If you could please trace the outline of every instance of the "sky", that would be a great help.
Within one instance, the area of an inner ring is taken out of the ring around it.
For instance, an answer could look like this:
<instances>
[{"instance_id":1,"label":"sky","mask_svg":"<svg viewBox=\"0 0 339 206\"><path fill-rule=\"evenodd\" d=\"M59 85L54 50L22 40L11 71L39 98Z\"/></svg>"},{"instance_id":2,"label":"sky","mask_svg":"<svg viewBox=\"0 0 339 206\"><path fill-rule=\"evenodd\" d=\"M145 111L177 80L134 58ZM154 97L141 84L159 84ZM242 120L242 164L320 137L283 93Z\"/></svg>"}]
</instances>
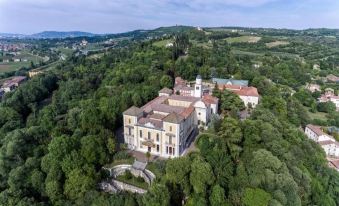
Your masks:
<instances>
[{"instance_id":1,"label":"sky","mask_svg":"<svg viewBox=\"0 0 339 206\"><path fill-rule=\"evenodd\" d=\"M13 33L30 34L45 31L83 31L97 33L117 33L129 31L137 29L151 29L163 26L184 25L207 27L228 26L257 27L284 28L296 29L315 28L339 28L339 0L0 0L0 33Z\"/></svg>"}]
</instances>

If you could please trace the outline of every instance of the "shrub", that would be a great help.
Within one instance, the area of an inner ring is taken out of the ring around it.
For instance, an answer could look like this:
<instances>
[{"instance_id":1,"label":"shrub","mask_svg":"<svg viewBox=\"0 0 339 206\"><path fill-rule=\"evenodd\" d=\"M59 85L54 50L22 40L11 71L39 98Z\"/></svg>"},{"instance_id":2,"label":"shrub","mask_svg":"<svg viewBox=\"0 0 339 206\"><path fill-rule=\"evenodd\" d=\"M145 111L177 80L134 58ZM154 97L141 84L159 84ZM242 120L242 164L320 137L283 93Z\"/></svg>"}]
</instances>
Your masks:
<instances>
[{"instance_id":1,"label":"shrub","mask_svg":"<svg viewBox=\"0 0 339 206\"><path fill-rule=\"evenodd\" d=\"M132 173L128 170L126 170L125 175L126 179L128 179L128 180L133 178L133 177Z\"/></svg>"}]
</instances>

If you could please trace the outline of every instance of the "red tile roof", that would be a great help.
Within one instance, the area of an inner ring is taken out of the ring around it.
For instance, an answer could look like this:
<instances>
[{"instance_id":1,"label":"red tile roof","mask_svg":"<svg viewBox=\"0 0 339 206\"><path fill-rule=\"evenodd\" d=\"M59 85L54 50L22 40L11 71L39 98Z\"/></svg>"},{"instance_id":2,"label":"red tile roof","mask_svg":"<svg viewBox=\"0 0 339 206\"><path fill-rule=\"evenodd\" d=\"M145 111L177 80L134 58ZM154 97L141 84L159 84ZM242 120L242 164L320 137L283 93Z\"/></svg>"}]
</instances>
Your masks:
<instances>
[{"instance_id":1,"label":"red tile roof","mask_svg":"<svg viewBox=\"0 0 339 206\"><path fill-rule=\"evenodd\" d=\"M191 104L191 106L185 109L180 115L181 115L185 118L189 117L194 110L194 108Z\"/></svg>"},{"instance_id":2,"label":"red tile roof","mask_svg":"<svg viewBox=\"0 0 339 206\"><path fill-rule=\"evenodd\" d=\"M320 126L312 125L313 124L308 124L306 127L313 131L315 133L319 136L326 134L322 131L322 130Z\"/></svg>"},{"instance_id":3,"label":"red tile roof","mask_svg":"<svg viewBox=\"0 0 339 206\"><path fill-rule=\"evenodd\" d=\"M328 161L332 164L330 165L333 165L333 167L336 167L334 168L339 169L339 159L332 159Z\"/></svg>"},{"instance_id":4,"label":"red tile roof","mask_svg":"<svg viewBox=\"0 0 339 206\"><path fill-rule=\"evenodd\" d=\"M162 89L158 92L161 93L172 94L173 92L173 90L166 87Z\"/></svg>"},{"instance_id":5,"label":"red tile roof","mask_svg":"<svg viewBox=\"0 0 339 206\"><path fill-rule=\"evenodd\" d=\"M225 84L223 85L218 85L219 89L222 90L226 89L231 91L239 95L240 96L250 96L259 97L259 92L258 94L257 88L253 87L242 86L238 85L229 85Z\"/></svg>"},{"instance_id":6,"label":"red tile roof","mask_svg":"<svg viewBox=\"0 0 339 206\"><path fill-rule=\"evenodd\" d=\"M208 94L207 94L203 96L203 101L205 101L205 103L212 104L217 104L218 102L218 98L212 96Z\"/></svg>"},{"instance_id":7,"label":"red tile roof","mask_svg":"<svg viewBox=\"0 0 339 206\"><path fill-rule=\"evenodd\" d=\"M258 88L252 87L242 87L240 90L236 91L233 92L241 96L250 96L259 97L259 95L257 89Z\"/></svg>"}]
</instances>

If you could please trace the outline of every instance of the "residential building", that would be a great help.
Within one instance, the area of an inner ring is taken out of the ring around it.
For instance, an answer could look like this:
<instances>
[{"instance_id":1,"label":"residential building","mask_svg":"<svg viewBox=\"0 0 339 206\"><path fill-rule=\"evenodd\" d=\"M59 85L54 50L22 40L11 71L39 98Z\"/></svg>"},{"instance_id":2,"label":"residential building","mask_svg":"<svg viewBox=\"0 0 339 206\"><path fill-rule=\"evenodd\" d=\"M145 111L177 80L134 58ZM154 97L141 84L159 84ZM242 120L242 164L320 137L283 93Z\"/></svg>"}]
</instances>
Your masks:
<instances>
[{"instance_id":1,"label":"residential building","mask_svg":"<svg viewBox=\"0 0 339 206\"><path fill-rule=\"evenodd\" d=\"M305 129L305 133L308 138L318 143L323 149L328 157L339 157L339 142L338 142L331 136L323 132L323 131L320 126L312 125L313 124L308 124Z\"/></svg>"},{"instance_id":2,"label":"residential building","mask_svg":"<svg viewBox=\"0 0 339 206\"><path fill-rule=\"evenodd\" d=\"M89 41L87 41L84 39L83 39L80 44L82 46L87 46L88 42Z\"/></svg>"},{"instance_id":3,"label":"residential building","mask_svg":"<svg viewBox=\"0 0 339 206\"><path fill-rule=\"evenodd\" d=\"M339 96L337 96L334 94L334 90L330 88L326 88L325 91L325 93L319 98L318 99L319 102L326 102L330 101L334 103L336 107L336 110L339 111Z\"/></svg>"},{"instance_id":4,"label":"residential building","mask_svg":"<svg viewBox=\"0 0 339 206\"><path fill-rule=\"evenodd\" d=\"M259 101L259 95L257 89L258 88L253 87L241 86L235 85L231 85L225 84L227 85L218 85L218 88L221 90L227 89L227 90L231 91L239 96L242 101L243 101L245 106L254 108L258 105Z\"/></svg>"},{"instance_id":5,"label":"residential building","mask_svg":"<svg viewBox=\"0 0 339 206\"><path fill-rule=\"evenodd\" d=\"M334 140L330 140L320 141L318 142L321 147L322 147L325 152L327 156L334 157L339 157L339 142L338 142L333 139Z\"/></svg>"},{"instance_id":6,"label":"residential building","mask_svg":"<svg viewBox=\"0 0 339 206\"><path fill-rule=\"evenodd\" d=\"M178 157L184 154L185 150L189 145L190 141L195 137L197 129L208 125L213 114L217 114L218 108L218 99L208 94L203 94L202 89L202 78L198 76L191 95L181 95L173 94L171 89L165 88L159 91L159 96L140 108L133 106L123 113L124 135L124 139L129 149L139 151L144 153L149 152L153 155L161 156L166 158L171 157ZM186 82L180 78L175 79Z\"/></svg>"},{"instance_id":7,"label":"residential building","mask_svg":"<svg viewBox=\"0 0 339 206\"><path fill-rule=\"evenodd\" d=\"M320 126L309 124L305 127L305 133L308 138L316 142L331 140L335 140L334 139L333 137L329 135L324 132L323 131Z\"/></svg>"},{"instance_id":8,"label":"residential building","mask_svg":"<svg viewBox=\"0 0 339 206\"><path fill-rule=\"evenodd\" d=\"M305 88L313 93L317 91L321 91L320 85L316 84L307 84L305 87Z\"/></svg>"}]
</instances>

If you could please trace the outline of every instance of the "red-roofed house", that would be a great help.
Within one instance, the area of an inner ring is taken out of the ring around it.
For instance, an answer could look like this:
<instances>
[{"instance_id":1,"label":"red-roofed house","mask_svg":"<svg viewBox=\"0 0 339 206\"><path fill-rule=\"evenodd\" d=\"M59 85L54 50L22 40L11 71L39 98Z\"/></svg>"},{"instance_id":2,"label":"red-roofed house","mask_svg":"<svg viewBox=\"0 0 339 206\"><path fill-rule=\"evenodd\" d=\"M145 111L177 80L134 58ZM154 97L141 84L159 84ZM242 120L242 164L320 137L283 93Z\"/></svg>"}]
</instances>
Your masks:
<instances>
[{"instance_id":1,"label":"red-roofed house","mask_svg":"<svg viewBox=\"0 0 339 206\"><path fill-rule=\"evenodd\" d=\"M253 108L255 108L259 102L259 94L257 90L257 88L253 87L242 86L238 85L230 85L224 84L226 85L218 85L219 89L223 90L226 89L231 91L238 95L242 100L244 103L246 107L250 106Z\"/></svg>"},{"instance_id":2,"label":"red-roofed house","mask_svg":"<svg viewBox=\"0 0 339 206\"><path fill-rule=\"evenodd\" d=\"M324 150L327 156L334 157L339 157L339 143L331 136L323 132L323 131L320 126L309 124L308 124L305 129L305 133L307 137L318 143Z\"/></svg>"},{"instance_id":3,"label":"red-roofed house","mask_svg":"<svg viewBox=\"0 0 339 206\"><path fill-rule=\"evenodd\" d=\"M316 142L331 140L333 140L335 139L331 136L323 132L323 131L320 126L309 124L305 127L305 132L306 136Z\"/></svg>"}]
</instances>

